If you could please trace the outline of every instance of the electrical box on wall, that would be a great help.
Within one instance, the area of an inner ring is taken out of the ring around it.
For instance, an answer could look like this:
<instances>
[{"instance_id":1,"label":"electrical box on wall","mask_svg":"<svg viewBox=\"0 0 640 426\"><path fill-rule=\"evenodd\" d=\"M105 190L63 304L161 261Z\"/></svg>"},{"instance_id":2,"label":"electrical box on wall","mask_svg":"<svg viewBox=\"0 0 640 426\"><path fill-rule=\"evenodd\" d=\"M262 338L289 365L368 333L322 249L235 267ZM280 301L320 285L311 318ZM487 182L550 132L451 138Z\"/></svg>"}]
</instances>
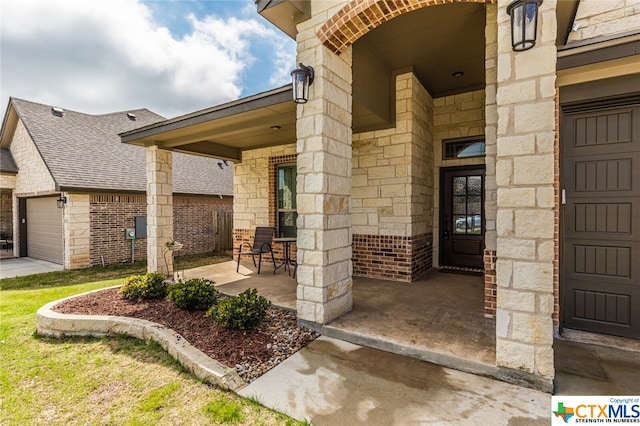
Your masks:
<instances>
[{"instance_id":1,"label":"electrical box on wall","mask_svg":"<svg viewBox=\"0 0 640 426\"><path fill-rule=\"evenodd\" d=\"M125 231L125 238L131 240L137 239L136 238L136 232L135 228L126 228Z\"/></svg>"},{"instance_id":2,"label":"electrical box on wall","mask_svg":"<svg viewBox=\"0 0 640 426\"><path fill-rule=\"evenodd\" d=\"M145 216L137 216L133 219L135 219L135 228L136 238L147 238L147 217Z\"/></svg>"}]
</instances>

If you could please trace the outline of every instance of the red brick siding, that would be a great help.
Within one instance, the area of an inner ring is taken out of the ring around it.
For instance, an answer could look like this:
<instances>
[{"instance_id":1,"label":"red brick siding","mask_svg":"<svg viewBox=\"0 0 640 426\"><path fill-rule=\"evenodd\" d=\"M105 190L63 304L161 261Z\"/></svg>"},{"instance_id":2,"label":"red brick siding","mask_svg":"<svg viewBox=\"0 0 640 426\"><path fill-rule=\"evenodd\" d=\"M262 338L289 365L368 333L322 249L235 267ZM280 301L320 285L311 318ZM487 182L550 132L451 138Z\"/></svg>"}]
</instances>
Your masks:
<instances>
[{"instance_id":1,"label":"red brick siding","mask_svg":"<svg viewBox=\"0 0 640 426\"><path fill-rule=\"evenodd\" d=\"M98 194L91 194L90 199L90 265L112 264L131 261L131 241L125 238L125 229L134 227L134 216L146 216L146 195ZM135 261L146 260L146 239L136 239L134 243Z\"/></svg>"},{"instance_id":2,"label":"red brick siding","mask_svg":"<svg viewBox=\"0 0 640 426\"><path fill-rule=\"evenodd\" d=\"M383 23L395 17L424 7L446 3L467 2L493 4L497 0L374 0L352 0L334 15L318 30L317 35L323 45L338 55L361 37Z\"/></svg>"},{"instance_id":3,"label":"red brick siding","mask_svg":"<svg viewBox=\"0 0 640 426\"><path fill-rule=\"evenodd\" d=\"M497 256L495 250L485 249L483 258L484 262L484 307L485 317L491 318L495 318L497 307L497 292L496 269Z\"/></svg>"},{"instance_id":4,"label":"red brick siding","mask_svg":"<svg viewBox=\"0 0 640 426\"><path fill-rule=\"evenodd\" d=\"M423 273L432 267L432 243L433 235L429 233L414 237L389 236L354 234L352 241L352 249L353 275L407 282L414 281Z\"/></svg>"},{"instance_id":5,"label":"red brick siding","mask_svg":"<svg viewBox=\"0 0 640 426\"><path fill-rule=\"evenodd\" d=\"M105 264L127 262L131 261L131 241L126 239L124 235L124 229L134 227L134 216L147 216L146 195L105 194L91 194L90 199L90 266ZM181 255L214 252L212 233L213 215L216 210L232 211L232 198L198 197L175 196L174 200L174 239L184 245L183 249L177 252ZM134 241L135 261L146 260L146 239L142 238Z\"/></svg>"},{"instance_id":6,"label":"red brick siding","mask_svg":"<svg viewBox=\"0 0 640 426\"><path fill-rule=\"evenodd\" d=\"M2 190L0 193L0 232L2 235L11 236L13 235L13 214L12 210L13 206L12 195L12 190Z\"/></svg>"},{"instance_id":7,"label":"red brick siding","mask_svg":"<svg viewBox=\"0 0 640 426\"><path fill-rule=\"evenodd\" d=\"M198 254L218 251L217 250L213 236L215 232L213 215L218 211L232 211L232 198L206 197L174 197L174 239L185 246L176 255Z\"/></svg>"}]
</instances>

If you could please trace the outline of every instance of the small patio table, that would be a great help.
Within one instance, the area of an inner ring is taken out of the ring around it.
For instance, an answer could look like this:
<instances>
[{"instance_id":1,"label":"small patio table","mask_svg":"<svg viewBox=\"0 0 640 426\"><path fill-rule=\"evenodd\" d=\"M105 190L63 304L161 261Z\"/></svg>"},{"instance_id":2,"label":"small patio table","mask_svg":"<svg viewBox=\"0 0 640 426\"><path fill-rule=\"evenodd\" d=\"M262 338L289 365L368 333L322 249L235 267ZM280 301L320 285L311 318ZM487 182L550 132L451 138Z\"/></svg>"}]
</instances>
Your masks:
<instances>
[{"instance_id":1,"label":"small patio table","mask_svg":"<svg viewBox=\"0 0 640 426\"><path fill-rule=\"evenodd\" d=\"M282 264L278 265L276 268L277 271L280 267L284 267L284 269L290 275L292 266L296 267L295 263L291 259L291 244L296 242L296 237L282 237L280 238L275 238L272 240L276 243L281 243L283 246L283 260Z\"/></svg>"}]
</instances>

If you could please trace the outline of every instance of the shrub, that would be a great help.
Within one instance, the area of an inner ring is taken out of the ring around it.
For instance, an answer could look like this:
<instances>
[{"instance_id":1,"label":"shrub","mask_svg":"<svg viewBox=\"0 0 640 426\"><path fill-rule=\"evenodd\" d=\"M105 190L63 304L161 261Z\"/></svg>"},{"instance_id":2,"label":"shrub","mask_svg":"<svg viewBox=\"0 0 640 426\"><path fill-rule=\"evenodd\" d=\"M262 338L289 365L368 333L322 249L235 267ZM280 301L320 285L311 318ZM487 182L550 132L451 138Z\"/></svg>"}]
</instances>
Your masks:
<instances>
[{"instance_id":1,"label":"shrub","mask_svg":"<svg viewBox=\"0 0 640 426\"><path fill-rule=\"evenodd\" d=\"M220 293L215 289L213 281L207 279L195 278L183 282L179 282L169 286L167 298L180 308L188 310L205 310L211 307L220 297Z\"/></svg>"},{"instance_id":2,"label":"shrub","mask_svg":"<svg viewBox=\"0 0 640 426\"><path fill-rule=\"evenodd\" d=\"M210 309L206 314L217 324L229 328L242 330L256 326L266 318L267 310L271 306L271 302L262 296L259 296L256 289L248 289L237 296L221 300L218 304Z\"/></svg>"},{"instance_id":3,"label":"shrub","mask_svg":"<svg viewBox=\"0 0 640 426\"><path fill-rule=\"evenodd\" d=\"M134 275L127 278L120 289L120 295L125 299L131 300L164 298L167 294L167 284L165 281L166 277L164 275L157 273L148 273L144 275Z\"/></svg>"}]
</instances>

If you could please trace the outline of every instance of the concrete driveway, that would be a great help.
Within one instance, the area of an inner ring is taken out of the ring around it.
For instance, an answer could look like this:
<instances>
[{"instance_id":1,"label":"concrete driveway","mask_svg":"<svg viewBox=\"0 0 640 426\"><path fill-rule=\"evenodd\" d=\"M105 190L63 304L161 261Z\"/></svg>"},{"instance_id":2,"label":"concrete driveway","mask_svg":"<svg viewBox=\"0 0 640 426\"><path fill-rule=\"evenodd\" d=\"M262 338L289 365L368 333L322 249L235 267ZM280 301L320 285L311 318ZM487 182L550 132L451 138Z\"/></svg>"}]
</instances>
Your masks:
<instances>
[{"instance_id":1,"label":"concrete driveway","mask_svg":"<svg viewBox=\"0 0 640 426\"><path fill-rule=\"evenodd\" d=\"M64 270L62 265L61 265L37 259L26 257L19 258L12 258L0 259L0 279L6 278L10 278L18 276L23 276L41 273Z\"/></svg>"}]
</instances>

